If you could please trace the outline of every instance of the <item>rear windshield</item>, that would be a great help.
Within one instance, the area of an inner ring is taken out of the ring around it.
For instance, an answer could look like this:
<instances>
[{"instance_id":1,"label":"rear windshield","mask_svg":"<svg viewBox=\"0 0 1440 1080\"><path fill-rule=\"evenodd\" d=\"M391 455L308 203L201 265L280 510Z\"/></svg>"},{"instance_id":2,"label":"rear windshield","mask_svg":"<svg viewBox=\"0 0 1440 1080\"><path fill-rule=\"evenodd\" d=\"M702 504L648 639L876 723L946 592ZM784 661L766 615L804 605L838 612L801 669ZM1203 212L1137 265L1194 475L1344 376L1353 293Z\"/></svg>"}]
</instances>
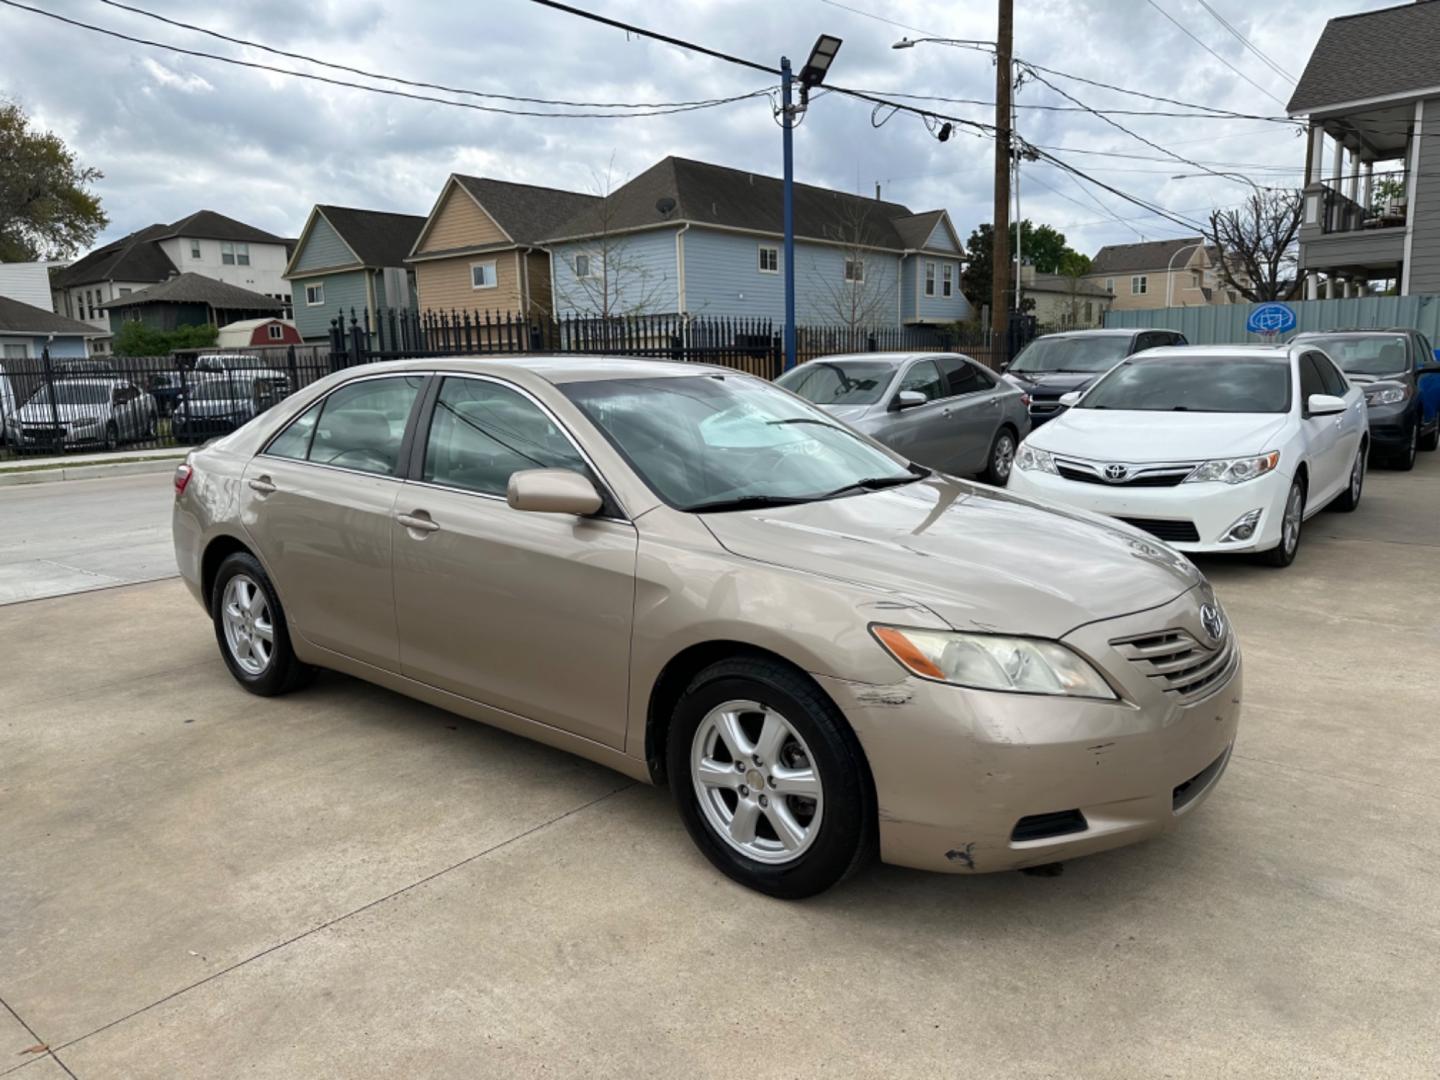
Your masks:
<instances>
[{"instance_id":1,"label":"rear windshield","mask_svg":"<svg viewBox=\"0 0 1440 1080\"><path fill-rule=\"evenodd\" d=\"M891 381L895 368L889 364L872 361L842 361L814 360L794 368L776 380L778 385L818 405L870 405L879 401Z\"/></svg>"},{"instance_id":2,"label":"rear windshield","mask_svg":"<svg viewBox=\"0 0 1440 1080\"><path fill-rule=\"evenodd\" d=\"M1106 371L1129 353L1132 339L1129 335L1099 335L1095 336L1057 336L1037 338L1022 350L1010 367L1010 371L1023 374L1028 373L1064 372L1091 373Z\"/></svg>"},{"instance_id":3,"label":"rear windshield","mask_svg":"<svg viewBox=\"0 0 1440 1080\"><path fill-rule=\"evenodd\" d=\"M1333 335L1305 336L1304 343L1319 347L1348 374L1376 376L1402 374L1407 371L1407 351L1404 337L1397 334L1377 334L1373 335Z\"/></svg>"},{"instance_id":4,"label":"rear windshield","mask_svg":"<svg viewBox=\"0 0 1440 1080\"><path fill-rule=\"evenodd\" d=\"M1139 411L1177 411L1235 413L1288 413L1290 406L1290 365L1287 361L1240 356L1211 358L1158 358L1128 360L1102 379L1084 396L1079 408Z\"/></svg>"}]
</instances>

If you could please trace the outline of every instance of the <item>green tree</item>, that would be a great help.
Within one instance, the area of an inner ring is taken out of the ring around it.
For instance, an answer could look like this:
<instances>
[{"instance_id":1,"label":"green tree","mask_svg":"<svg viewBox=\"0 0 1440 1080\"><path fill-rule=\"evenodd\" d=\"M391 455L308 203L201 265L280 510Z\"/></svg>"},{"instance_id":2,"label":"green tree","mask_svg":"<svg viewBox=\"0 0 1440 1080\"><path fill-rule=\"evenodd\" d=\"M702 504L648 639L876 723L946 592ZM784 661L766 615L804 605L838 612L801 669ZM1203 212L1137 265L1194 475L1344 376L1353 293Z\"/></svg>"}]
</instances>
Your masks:
<instances>
[{"instance_id":1,"label":"green tree","mask_svg":"<svg viewBox=\"0 0 1440 1080\"><path fill-rule=\"evenodd\" d=\"M212 324L182 326L170 331L160 330L137 321L124 321L112 338L112 347L115 355L125 357L165 356L178 349L203 348L214 346L218 338L218 328Z\"/></svg>"},{"instance_id":2,"label":"green tree","mask_svg":"<svg viewBox=\"0 0 1440 1080\"><path fill-rule=\"evenodd\" d=\"M1065 273L1077 276L1088 271L1090 263L1089 257L1070 248L1063 233L1046 224L1036 225L1026 218L1017 226L1013 222L1010 228L1010 249L1012 256L1016 249L1017 230L1021 239L1021 257L1041 273ZM990 303L993 274L992 252L993 244L993 226L989 223L980 223L966 241L967 265L962 276L962 290L974 307Z\"/></svg>"},{"instance_id":3,"label":"green tree","mask_svg":"<svg viewBox=\"0 0 1440 1080\"><path fill-rule=\"evenodd\" d=\"M82 167L57 134L35 130L18 104L0 100L0 261L26 261L44 258L65 258L88 246L108 223L97 196L88 190L89 185L103 177L98 169Z\"/></svg>"}]
</instances>

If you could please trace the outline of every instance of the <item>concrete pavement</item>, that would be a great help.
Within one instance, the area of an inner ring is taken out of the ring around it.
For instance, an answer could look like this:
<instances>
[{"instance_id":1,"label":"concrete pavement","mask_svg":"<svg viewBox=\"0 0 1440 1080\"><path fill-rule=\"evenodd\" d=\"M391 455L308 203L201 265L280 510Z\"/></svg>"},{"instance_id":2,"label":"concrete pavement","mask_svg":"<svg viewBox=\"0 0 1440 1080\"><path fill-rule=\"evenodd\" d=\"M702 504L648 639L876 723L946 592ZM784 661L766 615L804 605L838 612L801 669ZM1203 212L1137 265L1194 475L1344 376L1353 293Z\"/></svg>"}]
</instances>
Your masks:
<instances>
[{"instance_id":1,"label":"concrete pavement","mask_svg":"<svg viewBox=\"0 0 1440 1080\"><path fill-rule=\"evenodd\" d=\"M1148 844L1069 863L1060 878L936 876L878 866L817 900L790 905L749 893L716 874L691 847L664 794L575 759L335 675L283 700L256 700L232 685L203 614L176 580L0 608L0 997L24 1026L0 1009L0 1068L24 1080L105 1077L637 1076L1434 1077L1440 1064L1440 728L1435 722L1433 659L1440 636L1440 455L1425 455L1416 474L1374 473L1359 513L1312 518L1298 563L1287 571L1212 559L1205 565L1242 637L1247 659L1247 705L1235 758L1214 797L1177 832ZM54 1055L22 1054L38 1037Z\"/></svg>"},{"instance_id":2,"label":"concrete pavement","mask_svg":"<svg viewBox=\"0 0 1440 1080\"><path fill-rule=\"evenodd\" d=\"M170 576L176 573L169 518L173 495L170 467L163 473L0 488L0 605Z\"/></svg>"}]
</instances>

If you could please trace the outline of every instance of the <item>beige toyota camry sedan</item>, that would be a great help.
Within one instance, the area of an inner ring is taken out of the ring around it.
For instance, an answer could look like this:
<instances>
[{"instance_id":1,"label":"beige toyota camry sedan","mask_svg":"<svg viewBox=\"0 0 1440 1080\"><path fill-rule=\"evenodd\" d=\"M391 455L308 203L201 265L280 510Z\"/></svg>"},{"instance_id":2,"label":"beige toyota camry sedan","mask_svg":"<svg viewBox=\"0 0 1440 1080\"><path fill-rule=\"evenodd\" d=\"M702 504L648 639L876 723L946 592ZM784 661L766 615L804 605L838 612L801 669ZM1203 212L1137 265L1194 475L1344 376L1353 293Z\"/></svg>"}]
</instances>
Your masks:
<instances>
[{"instance_id":1,"label":"beige toyota camry sedan","mask_svg":"<svg viewBox=\"0 0 1440 1080\"><path fill-rule=\"evenodd\" d=\"M315 667L334 669L670 787L694 843L726 875L773 896L802 897L830 887L872 855L908 867L967 873L1023 868L1108 849L1160 834L1197 809L1225 769L1235 737L1242 689L1239 647L1219 603L1195 567L1157 541L1111 520L1053 508L916 466L771 383L725 369L628 359L527 357L513 360L426 359L374 365L332 374L191 456L177 472L173 527L179 570L211 619L221 655L241 687L263 696L295 689Z\"/></svg>"}]
</instances>

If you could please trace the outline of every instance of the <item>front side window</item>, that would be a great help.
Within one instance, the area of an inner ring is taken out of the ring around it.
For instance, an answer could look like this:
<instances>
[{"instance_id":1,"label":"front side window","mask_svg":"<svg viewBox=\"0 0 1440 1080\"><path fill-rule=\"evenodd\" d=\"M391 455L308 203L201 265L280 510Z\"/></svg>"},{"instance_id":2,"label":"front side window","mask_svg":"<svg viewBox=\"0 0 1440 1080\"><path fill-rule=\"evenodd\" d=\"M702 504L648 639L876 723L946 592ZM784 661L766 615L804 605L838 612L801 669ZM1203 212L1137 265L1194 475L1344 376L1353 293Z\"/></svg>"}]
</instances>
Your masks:
<instances>
[{"instance_id":1,"label":"front side window","mask_svg":"<svg viewBox=\"0 0 1440 1080\"><path fill-rule=\"evenodd\" d=\"M1199 359L1163 356L1125 360L1092 387L1076 407L1083 409L1159 412L1288 413L1290 405L1290 363L1261 357L1239 355Z\"/></svg>"},{"instance_id":2,"label":"front side window","mask_svg":"<svg viewBox=\"0 0 1440 1080\"><path fill-rule=\"evenodd\" d=\"M519 470L558 468L590 474L589 468L561 428L537 405L516 390L479 379L447 378L437 399L428 435L423 472L425 481L501 497L505 496L511 474Z\"/></svg>"},{"instance_id":3,"label":"front side window","mask_svg":"<svg viewBox=\"0 0 1440 1080\"><path fill-rule=\"evenodd\" d=\"M927 359L914 363L904 376L896 392L913 391L923 393L929 402L947 396L939 370L933 361Z\"/></svg>"},{"instance_id":4,"label":"front side window","mask_svg":"<svg viewBox=\"0 0 1440 1080\"><path fill-rule=\"evenodd\" d=\"M307 306L319 306L323 305L325 301L324 286L323 282L318 282L305 285L305 294Z\"/></svg>"},{"instance_id":5,"label":"front side window","mask_svg":"<svg viewBox=\"0 0 1440 1080\"><path fill-rule=\"evenodd\" d=\"M944 297L951 297L953 290L953 273L954 269L953 265L948 263L943 266L942 271L943 282L942 293Z\"/></svg>"},{"instance_id":6,"label":"front side window","mask_svg":"<svg viewBox=\"0 0 1440 1080\"><path fill-rule=\"evenodd\" d=\"M925 267L924 292L927 297L933 297L936 293L936 266L935 262L926 260Z\"/></svg>"},{"instance_id":7,"label":"front side window","mask_svg":"<svg viewBox=\"0 0 1440 1080\"><path fill-rule=\"evenodd\" d=\"M835 361L818 359L794 367L776 380L776 384L818 405L871 405L879 402L893 379L895 368L887 363L872 361Z\"/></svg>"},{"instance_id":8,"label":"front side window","mask_svg":"<svg viewBox=\"0 0 1440 1080\"><path fill-rule=\"evenodd\" d=\"M864 259L846 258L844 266L845 281L854 284L864 284Z\"/></svg>"},{"instance_id":9,"label":"front side window","mask_svg":"<svg viewBox=\"0 0 1440 1080\"><path fill-rule=\"evenodd\" d=\"M561 390L612 443L651 490L670 505L689 512L738 510L760 506L817 501L915 481L924 473L905 467L866 439L830 418L822 411L763 380L743 375L693 376L584 381L562 385Z\"/></svg>"},{"instance_id":10,"label":"front side window","mask_svg":"<svg viewBox=\"0 0 1440 1080\"><path fill-rule=\"evenodd\" d=\"M759 248L759 271L763 273L778 273L779 265L779 250L777 246L761 244Z\"/></svg>"},{"instance_id":11,"label":"front side window","mask_svg":"<svg viewBox=\"0 0 1440 1080\"><path fill-rule=\"evenodd\" d=\"M497 287L498 281L496 273L496 264L495 260L491 260L471 264L472 289L489 289Z\"/></svg>"},{"instance_id":12,"label":"front side window","mask_svg":"<svg viewBox=\"0 0 1440 1080\"><path fill-rule=\"evenodd\" d=\"M1131 283L1131 291L1132 295L1143 295L1147 293L1148 289L1148 277L1145 275L1132 276Z\"/></svg>"},{"instance_id":13,"label":"front side window","mask_svg":"<svg viewBox=\"0 0 1440 1080\"><path fill-rule=\"evenodd\" d=\"M1345 378L1336 368L1329 358L1322 353L1316 352L1307 354L1314 363L1325 388L1324 392L1333 396L1342 397L1348 392L1349 384Z\"/></svg>"},{"instance_id":14,"label":"front side window","mask_svg":"<svg viewBox=\"0 0 1440 1080\"><path fill-rule=\"evenodd\" d=\"M290 425L266 452L276 456L301 458L310 462L384 475L393 475L398 464L401 444L410 412L424 380L424 376L398 376L386 378L365 379L342 386ZM302 434L296 428L303 422L314 425L303 454L294 452ZM308 419L317 407L319 411L317 419Z\"/></svg>"}]
</instances>

